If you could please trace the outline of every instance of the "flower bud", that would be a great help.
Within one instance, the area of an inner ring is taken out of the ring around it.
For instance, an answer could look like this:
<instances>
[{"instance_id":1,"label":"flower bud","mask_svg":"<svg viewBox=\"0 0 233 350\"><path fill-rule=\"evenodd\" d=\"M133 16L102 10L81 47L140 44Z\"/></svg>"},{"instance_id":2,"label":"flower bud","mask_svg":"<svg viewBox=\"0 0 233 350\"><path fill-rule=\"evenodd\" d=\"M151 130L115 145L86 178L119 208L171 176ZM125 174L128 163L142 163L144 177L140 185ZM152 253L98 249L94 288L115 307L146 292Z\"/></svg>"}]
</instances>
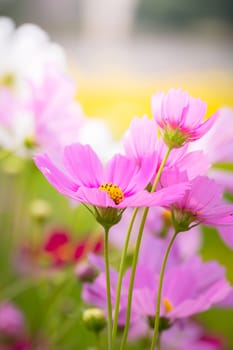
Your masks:
<instances>
[{"instance_id":1,"label":"flower bud","mask_svg":"<svg viewBox=\"0 0 233 350\"><path fill-rule=\"evenodd\" d=\"M104 329L105 325L106 327L107 320L106 322L106 317L104 313L101 309L95 308L92 308L85 310L83 314L83 321L88 330L92 331L97 333Z\"/></svg>"},{"instance_id":2,"label":"flower bud","mask_svg":"<svg viewBox=\"0 0 233 350\"><path fill-rule=\"evenodd\" d=\"M40 222L44 222L45 220L49 218L52 212L52 209L50 205L47 201L40 199L35 199L31 204L30 209L30 213L33 218Z\"/></svg>"},{"instance_id":3,"label":"flower bud","mask_svg":"<svg viewBox=\"0 0 233 350\"><path fill-rule=\"evenodd\" d=\"M82 263L78 263L75 268L75 275L81 283L82 282L92 282L95 278L97 275L97 271L95 267L89 263L87 262L80 262Z\"/></svg>"}]
</instances>

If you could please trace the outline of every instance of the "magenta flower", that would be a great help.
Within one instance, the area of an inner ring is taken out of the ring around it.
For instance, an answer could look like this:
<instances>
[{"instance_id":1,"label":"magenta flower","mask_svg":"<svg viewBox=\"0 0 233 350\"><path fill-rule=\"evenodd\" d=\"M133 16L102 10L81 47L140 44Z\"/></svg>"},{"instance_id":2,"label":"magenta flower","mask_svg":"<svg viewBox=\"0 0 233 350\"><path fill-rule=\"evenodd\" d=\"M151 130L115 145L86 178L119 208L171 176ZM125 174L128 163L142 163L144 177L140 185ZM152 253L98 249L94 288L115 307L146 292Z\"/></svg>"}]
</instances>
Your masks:
<instances>
[{"instance_id":1,"label":"magenta flower","mask_svg":"<svg viewBox=\"0 0 233 350\"><path fill-rule=\"evenodd\" d=\"M167 319L166 327L170 327L175 320L182 319L207 310L221 301L225 299L232 290L224 275L224 270L216 263L204 263L191 259L190 262L169 269L165 273L164 281L162 291L162 300L160 314L162 319ZM155 304L157 296L158 281L159 275L152 272L147 266L141 265L137 269L133 299L133 321L135 322L137 318L153 319L155 315ZM200 281L201 276L209 276L208 281ZM122 306L124 309L124 300L122 300ZM129 277L126 275L125 284Z\"/></svg>"},{"instance_id":2,"label":"magenta flower","mask_svg":"<svg viewBox=\"0 0 233 350\"><path fill-rule=\"evenodd\" d=\"M35 157L35 163L47 179L59 192L68 197L83 203L94 206L97 219L103 221L103 218L112 222L117 223L123 210L127 207L156 206L161 206L173 203L183 195L187 184L182 184L153 193L144 190L148 184L154 167L147 159L140 166L133 160L121 155L116 155L103 167L98 157L89 145L74 144L66 147L65 146L62 164L59 169L47 155L39 155ZM115 210L108 210L112 208Z\"/></svg>"},{"instance_id":3,"label":"magenta flower","mask_svg":"<svg viewBox=\"0 0 233 350\"><path fill-rule=\"evenodd\" d=\"M127 156L136 160L140 164L145 157L149 157L157 163L157 169L155 169L155 174L166 153L167 147L162 138L158 138L158 130L157 125L154 119L149 119L146 115L142 118L134 118L123 139L125 152ZM171 152L169 157L165 165L165 168L171 168L175 166L181 171L187 171L189 179L193 178L199 175L205 175L210 166L209 161L202 151L187 152L188 145L187 144L183 147L179 148L174 148Z\"/></svg>"},{"instance_id":4,"label":"magenta flower","mask_svg":"<svg viewBox=\"0 0 233 350\"><path fill-rule=\"evenodd\" d=\"M154 117L162 132L164 141L169 147L174 148L183 146L186 142L195 141L204 135L212 126L216 120L217 114L216 114L204 122L202 122L206 112L206 104L201 99L197 99L189 96L187 92L184 92L180 89L170 89L167 94L161 92L153 96L152 101L152 108Z\"/></svg>"},{"instance_id":5,"label":"magenta flower","mask_svg":"<svg viewBox=\"0 0 233 350\"><path fill-rule=\"evenodd\" d=\"M222 186L218 185L215 181L206 177L199 176L190 181L191 187L187 190L185 195L172 206L173 212L173 217L178 230L182 231L186 231L194 225L199 224L218 226L229 226L233 224L233 205L224 203L221 201L222 195ZM185 173L173 172L167 172L163 174L161 181L162 185L165 186L184 181L187 181L187 176Z\"/></svg>"},{"instance_id":6,"label":"magenta flower","mask_svg":"<svg viewBox=\"0 0 233 350\"><path fill-rule=\"evenodd\" d=\"M164 350L209 350L222 350L225 344L223 340L215 335L209 334L199 325L191 321L184 321L186 322L178 323L170 329L163 332L161 336L161 348Z\"/></svg>"},{"instance_id":7,"label":"magenta flower","mask_svg":"<svg viewBox=\"0 0 233 350\"><path fill-rule=\"evenodd\" d=\"M15 151L19 154L25 156L29 156L37 150L55 153L59 148L62 149L64 145L69 144L77 140L81 128L84 122L84 119L80 105L75 100L76 87L73 81L63 73L48 66L40 82L27 81L27 96L18 96L8 89L4 88L0 90L0 145L7 149Z\"/></svg>"},{"instance_id":8,"label":"magenta flower","mask_svg":"<svg viewBox=\"0 0 233 350\"><path fill-rule=\"evenodd\" d=\"M32 114L34 125L33 135L35 144L40 147L40 149L52 151L57 150L58 146L62 147L77 140L80 129L84 122L84 118L80 104L75 101L76 87L74 81L62 72L49 66L45 71L42 81L38 84L38 83L29 82L29 110Z\"/></svg>"},{"instance_id":9,"label":"magenta flower","mask_svg":"<svg viewBox=\"0 0 233 350\"><path fill-rule=\"evenodd\" d=\"M25 330L25 321L23 315L19 309L11 303L7 302L0 304L0 336L8 336L14 338L21 337Z\"/></svg>"},{"instance_id":10,"label":"magenta flower","mask_svg":"<svg viewBox=\"0 0 233 350\"><path fill-rule=\"evenodd\" d=\"M225 270L216 261L203 263L200 258L196 256L183 263L174 260L173 256L166 272L162 292L161 316L165 327L170 328L175 321L186 318L193 315L207 310L213 306L217 306L232 294L232 289L225 277ZM140 264L137 267L134 286L131 319L131 326L133 330L137 329L137 324L147 324L147 329L152 324L155 314L155 306L157 293L159 274L159 267L157 263L152 261L149 253L148 256L143 258L144 265ZM93 283L85 283L83 289L82 297L88 303L104 309L106 309L106 287L104 275L104 267L100 266L101 273ZM121 298L119 321L119 325L124 325L127 303L128 288L130 277L131 269L128 269L124 277ZM116 288L117 276L116 272L112 269L111 274L112 283L111 288L112 303L114 305L116 294ZM151 245L156 250L161 248Z\"/></svg>"}]
</instances>

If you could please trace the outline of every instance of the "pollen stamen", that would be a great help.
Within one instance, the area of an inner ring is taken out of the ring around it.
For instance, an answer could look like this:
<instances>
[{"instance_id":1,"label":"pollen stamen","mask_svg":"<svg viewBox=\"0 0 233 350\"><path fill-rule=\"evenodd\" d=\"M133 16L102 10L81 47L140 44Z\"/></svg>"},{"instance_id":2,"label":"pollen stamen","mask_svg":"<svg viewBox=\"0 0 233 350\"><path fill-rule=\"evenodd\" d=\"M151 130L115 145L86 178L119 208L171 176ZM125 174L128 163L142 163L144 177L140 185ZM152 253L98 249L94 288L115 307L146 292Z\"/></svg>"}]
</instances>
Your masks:
<instances>
[{"instance_id":1,"label":"pollen stamen","mask_svg":"<svg viewBox=\"0 0 233 350\"><path fill-rule=\"evenodd\" d=\"M121 203L124 197L124 195L120 187L111 183L103 183L99 188L99 190L107 192L109 196L117 205Z\"/></svg>"}]
</instances>

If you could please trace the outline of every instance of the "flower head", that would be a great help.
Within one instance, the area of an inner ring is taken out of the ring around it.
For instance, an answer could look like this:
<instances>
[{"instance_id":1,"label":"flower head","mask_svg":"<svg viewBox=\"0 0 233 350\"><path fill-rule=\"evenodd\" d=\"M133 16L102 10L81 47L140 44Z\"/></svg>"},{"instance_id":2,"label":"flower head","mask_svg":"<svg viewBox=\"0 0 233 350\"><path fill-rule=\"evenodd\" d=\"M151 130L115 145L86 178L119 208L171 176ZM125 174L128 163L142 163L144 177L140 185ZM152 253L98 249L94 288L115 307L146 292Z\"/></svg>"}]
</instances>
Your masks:
<instances>
[{"instance_id":1,"label":"flower head","mask_svg":"<svg viewBox=\"0 0 233 350\"><path fill-rule=\"evenodd\" d=\"M198 224L202 224L216 226L231 226L233 223L233 204L226 204L222 202L222 186L218 185L215 181L204 176L199 176L190 181L191 188L187 190L185 195L172 206L174 223L179 232L189 230L191 226ZM162 185L165 186L180 182L181 181L187 181L187 176L185 173L173 172L163 174L161 181Z\"/></svg>"},{"instance_id":2,"label":"flower head","mask_svg":"<svg viewBox=\"0 0 233 350\"><path fill-rule=\"evenodd\" d=\"M190 316L207 310L226 298L232 290L230 285L225 278L225 271L217 263L213 262L202 263L198 257L193 257L184 264L171 267L165 273L164 281L162 289L161 308L160 312L162 325L169 329L177 319L183 319ZM157 298L158 286L158 281L159 275L154 273L147 265L139 265L137 269L133 299L133 304L132 308L134 317L134 322L138 318L145 317L153 326L153 322L155 315L155 303ZM127 275L131 271L127 271L125 282L127 286L128 279ZM124 311L124 297L122 297L122 308ZM205 282L204 277L209 276Z\"/></svg>"},{"instance_id":3,"label":"flower head","mask_svg":"<svg viewBox=\"0 0 233 350\"><path fill-rule=\"evenodd\" d=\"M89 145L73 144L64 148L62 165L59 169L47 155L39 155L35 157L35 162L37 166L42 172L50 183L61 193L70 198L94 207L97 220L102 224L110 226L119 222L123 210L128 207L155 206L161 206L174 202L176 198L181 196L187 186L185 183L171 189L163 189L154 193L150 193L145 189L151 178L151 174L155 167L146 158L140 166L133 160L119 154L116 155L108 161L105 168L104 168L96 154Z\"/></svg>"},{"instance_id":4,"label":"flower head","mask_svg":"<svg viewBox=\"0 0 233 350\"><path fill-rule=\"evenodd\" d=\"M25 329L25 321L23 315L19 309L11 303L6 302L0 304L0 337L1 335L5 336L16 337L21 336Z\"/></svg>"},{"instance_id":5,"label":"flower head","mask_svg":"<svg viewBox=\"0 0 233 350\"><path fill-rule=\"evenodd\" d=\"M156 123L154 119L149 119L146 115L142 118L134 118L131 123L129 128L125 134L123 139L124 149L127 156L136 160L140 165L144 158L150 158L157 166L154 171L152 182L165 155L167 150L167 146L164 142L162 138L158 136L159 131ZM189 179L196 177L198 175L204 175L210 166L209 161L202 151L188 152L188 144L180 148L173 148L166 162L165 167L170 169L174 167L178 168L181 171L187 171Z\"/></svg>"},{"instance_id":6,"label":"flower head","mask_svg":"<svg viewBox=\"0 0 233 350\"><path fill-rule=\"evenodd\" d=\"M0 17L0 30L1 34L0 41L1 61L0 68L0 84L3 83L9 87L16 85L16 87L22 88L23 80L29 78L37 79L40 75L47 63L50 63L54 66L64 69L66 63L65 52L60 46L55 43L51 42L46 32L45 32L38 26L31 24L24 24L16 29L13 21L9 18L5 17Z\"/></svg>"},{"instance_id":7,"label":"flower head","mask_svg":"<svg viewBox=\"0 0 233 350\"><path fill-rule=\"evenodd\" d=\"M180 89L170 89L166 95L162 92L159 93L153 96L152 101L152 108L155 119L162 132L164 141L170 148L178 148L182 146L187 142L194 141L203 136L213 125L216 119L217 115L215 115L204 122L202 120L206 112L206 104L201 99L197 99L189 96L187 92L184 92Z\"/></svg>"}]
</instances>

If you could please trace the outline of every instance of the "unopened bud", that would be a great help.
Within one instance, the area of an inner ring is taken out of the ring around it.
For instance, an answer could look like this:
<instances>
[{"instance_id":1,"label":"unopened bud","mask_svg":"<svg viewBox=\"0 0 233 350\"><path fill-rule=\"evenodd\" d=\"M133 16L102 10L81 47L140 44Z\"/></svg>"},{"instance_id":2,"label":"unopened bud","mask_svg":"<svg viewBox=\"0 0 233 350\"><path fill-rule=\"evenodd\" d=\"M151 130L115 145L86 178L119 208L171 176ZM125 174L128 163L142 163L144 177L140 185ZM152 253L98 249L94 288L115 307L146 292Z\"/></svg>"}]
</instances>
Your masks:
<instances>
[{"instance_id":1,"label":"unopened bud","mask_svg":"<svg viewBox=\"0 0 233 350\"><path fill-rule=\"evenodd\" d=\"M99 332L105 328L107 321L106 322L106 317L104 313L101 309L95 308L92 308L85 310L83 314L83 321L88 330L98 333Z\"/></svg>"},{"instance_id":2,"label":"unopened bud","mask_svg":"<svg viewBox=\"0 0 233 350\"><path fill-rule=\"evenodd\" d=\"M33 218L40 222L43 222L49 218L52 212L52 210L51 206L47 201L40 199L35 199L31 204L30 209L30 213Z\"/></svg>"},{"instance_id":3,"label":"unopened bud","mask_svg":"<svg viewBox=\"0 0 233 350\"><path fill-rule=\"evenodd\" d=\"M82 282L92 282L95 278L97 275L97 271L95 267L89 263L87 262L80 262L82 263L78 263L75 268L75 275L81 283Z\"/></svg>"}]
</instances>

